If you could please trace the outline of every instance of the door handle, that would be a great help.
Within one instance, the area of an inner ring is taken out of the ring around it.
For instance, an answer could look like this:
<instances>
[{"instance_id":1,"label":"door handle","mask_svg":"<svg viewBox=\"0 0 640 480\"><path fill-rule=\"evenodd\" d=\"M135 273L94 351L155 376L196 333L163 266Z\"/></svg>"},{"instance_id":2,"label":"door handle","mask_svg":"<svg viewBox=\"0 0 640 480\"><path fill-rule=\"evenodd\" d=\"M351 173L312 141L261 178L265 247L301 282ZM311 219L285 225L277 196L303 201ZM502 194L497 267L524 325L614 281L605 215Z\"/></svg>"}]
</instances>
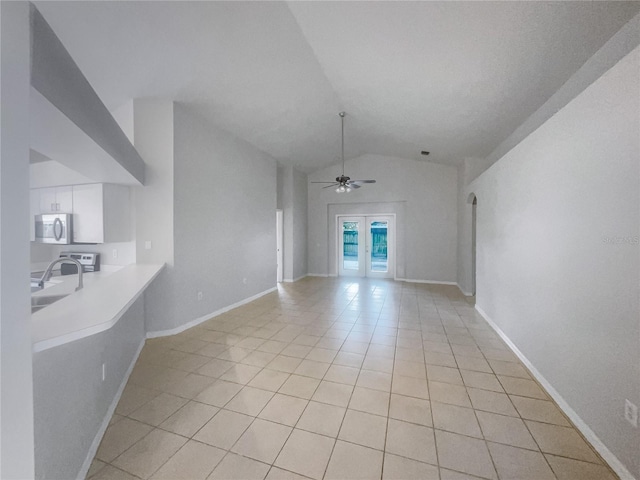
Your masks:
<instances>
[{"instance_id":1,"label":"door handle","mask_svg":"<svg viewBox=\"0 0 640 480\"><path fill-rule=\"evenodd\" d=\"M59 218L54 219L54 226L53 230L54 236L56 241L60 241L64 232L63 224ZM58 233L58 229L55 227L58 227L59 225L59 235Z\"/></svg>"}]
</instances>

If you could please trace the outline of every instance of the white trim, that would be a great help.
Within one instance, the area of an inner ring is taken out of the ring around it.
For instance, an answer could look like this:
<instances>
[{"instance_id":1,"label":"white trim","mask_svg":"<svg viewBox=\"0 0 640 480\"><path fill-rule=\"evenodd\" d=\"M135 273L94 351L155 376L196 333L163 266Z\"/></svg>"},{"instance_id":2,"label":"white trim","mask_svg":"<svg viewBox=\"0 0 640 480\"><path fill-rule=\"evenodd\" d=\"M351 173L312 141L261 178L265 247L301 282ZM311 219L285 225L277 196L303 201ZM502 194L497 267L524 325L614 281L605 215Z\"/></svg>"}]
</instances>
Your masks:
<instances>
[{"instance_id":1,"label":"white trim","mask_svg":"<svg viewBox=\"0 0 640 480\"><path fill-rule=\"evenodd\" d=\"M615 456L571 407L568 403L552 385L533 365L527 358L498 326L483 310L480 306L476 305L475 308L522 362L550 395L560 408L569 418L583 435L617 474L621 480L636 480L634 476L630 473L621 461Z\"/></svg>"},{"instance_id":2,"label":"white trim","mask_svg":"<svg viewBox=\"0 0 640 480\"><path fill-rule=\"evenodd\" d=\"M305 274L303 275L298 277L294 279L284 279L283 282L288 283L293 283L298 281L310 275L306 274Z\"/></svg>"},{"instance_id":3,"label":"white trim","mask_svg":"<svg viewBox=\"0 0 640 480\"><path fill-rule=\"evenodd\" d=\"M367 278L382 278L398 280L396 276L397 272L396 244L397 222L397 213L391 213L359 214L349 214L337 213L335 216L335 260L334 264L336 273L326 275L329 277L336 277L341 276L340 273L341 264L340 260L341 256L340 241L341 243L340 230L340 217L346 218L353 217L361 217L365 219L365 228L367 217L383 217L387 216L393 218L392 227L390 230L392 232L391 245L389 259L393 266L393 276L384 277L368 276L366 274L366 265L365 268L365 273L362 275L341 275L346 277ZM329 253L327 249L327 256Z\"/></svg>"},{"instance_id":4,"label":"white trim","mask_svg":"<svg viewBox=\"0 0 640 480\"><path fill-rule=\"evenodd\" d=\"M282 209L276 209L276 226L277 268L277 272L276 279L278 283L283 282L284 272L284 218Z\"/></svg>"},{"instance_id":5,"label":"white trim","mask_svg":"<svg viewBox=\"0 0 640 480\"><path fill-rule=\"evenodd\" d=\"M145 344L145 339L142 339L117 391L106 413L102 423L88 451L87 455L79 472L76 480L84 480L93 461L101 441L105 432L108 427L115 410L119 402L124 389L131 373Z\"/></svg>"},{"instance_id":6,"label":"white trim","mask_svg":"<svg viewBox=\"0 0 640 480\"><path fill-rule=\"evenodd\" d=\"M457 282L443 281L427 280L411 279L399 278L395 278L396 281L399 281L411 283L431 284L450 285L457 285Z\"/></svg>"},{"instance_id":7,"label":"white trim","mask_svg":"<svg viewBox=\"0 0 640 480\"><path fill-rule=\"evenodd\" d=\"M460 284L456 282L456 284L458 288L464 296L471 297L475 295L473 293L464 291Z\"/></svg>"},{"instance_id":8,"label":"white trim","mask_svg":"<svg viewBox=\"0 0 640 480\"><path fill-rule=\"evenodd\" d=\"M307 276L312 277L328 277L331 275L326 274L314 273L308 273Z\"/></svg>"},{"instance_id":9,"label":"white trim","mask_svg":"<svg viewBox=\"0 0 640 480\"><path fill-rule=\"evenodd\" d=\"M193 320L172 329L149 332L148 331L145 338L154 338L168 336L177 334L222 314L237 307L244 305L261 297L277 290L277 287L273 287L264 291L218 310Z\"/></svg>"}]
</instances>

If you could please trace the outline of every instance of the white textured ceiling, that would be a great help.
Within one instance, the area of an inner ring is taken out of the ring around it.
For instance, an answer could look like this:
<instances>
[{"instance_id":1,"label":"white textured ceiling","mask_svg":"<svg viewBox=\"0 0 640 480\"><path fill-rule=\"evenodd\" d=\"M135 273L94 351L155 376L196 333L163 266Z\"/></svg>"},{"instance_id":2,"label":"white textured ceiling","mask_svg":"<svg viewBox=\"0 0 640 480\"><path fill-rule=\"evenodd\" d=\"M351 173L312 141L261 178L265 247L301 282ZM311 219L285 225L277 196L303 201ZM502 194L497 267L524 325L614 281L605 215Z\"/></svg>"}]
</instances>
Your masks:
<instances>
[{"instance_id":1,"label":"white textured ceiling","mask_svg":"<svg viewBox=\"0 0 640 480\"><path fill-rule=\"evenodd\" d=\"M347 158L367 153L418 159L420 150L431 150L430 161L456 164L466 157L485 157L553 94L597 50L640 9L639 2L452 2L153 2L42 2L35 3L109 109L116 109L131 98L161 96L189 104L200 116L248 141L283 162L310 171L335 163L339 157L339 111L347 110L346 137Z\"/></svg>"}]
</instances>

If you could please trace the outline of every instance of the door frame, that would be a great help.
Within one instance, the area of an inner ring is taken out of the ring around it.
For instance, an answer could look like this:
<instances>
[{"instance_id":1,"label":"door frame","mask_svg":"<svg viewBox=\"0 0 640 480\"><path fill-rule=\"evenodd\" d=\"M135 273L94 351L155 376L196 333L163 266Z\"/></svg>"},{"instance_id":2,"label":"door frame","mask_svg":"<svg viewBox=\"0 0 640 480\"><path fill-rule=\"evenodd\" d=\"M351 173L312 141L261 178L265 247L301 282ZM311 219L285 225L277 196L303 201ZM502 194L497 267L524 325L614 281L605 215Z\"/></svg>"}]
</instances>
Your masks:
<instances>
[{"instance_id":1,"label":"door frame","mask_svg":"<svg viewBox=\"0 0 640 480\"><path fill-rule=\"evenodd\" d=\"M337 219L337 228L338 228L336 237L337 245L337 276L348 276L361 278L366 277L366 227L366 217L353 215L340 215ZM345 257L342 256L343 251L340 247L341 241L341 235L342 231L339 225L343 222L348 222L351 221L358 221L359 225L358 234L358 267L357 274L349 275L345 274L340 272L345 270L340 266L340 259ZM359 226L364 223L363 227ZM365 235L361 235L362 232Z\"/></svg>"},{"instance_id":2,"label":"door frame","mask_svg":"<svg viewBox=\"0 0 640 480\"><path fill-rule=\"evenodd\" d=\"M391 278L395 279L396 275L395 264L395 218L390 215L365 215L366 240L373 240L369 239L371 223L377 221L382 221L381 217L390 217L387 226L387 260L388 272L375 272L372 268L372 252L366 249L374 246L368 242L365 246L365 277L372 278Z\"/></svg>"},{"instance_id":3,"label":"door frame","mask_svg":"<svg viewBox=\"0 0 640 480\"><path fill-rule=\"evenodd\" d=\"M276 268L277 272L277 276L276 280L278 284L283 282L284 267L283 260L284 259L283 254L283 223L283 209L276 209L276 259L277 263Z\"/></svg>"},{"instance_id":4,"label":"door frame","mask_svg":"<svg viewBox=\"0 0 640 480\"><path fill-rule=\"evenodd\" d=\"M340 236L341 232L340 225L340 218L365 217L365 229L367 228L366 221L366 217L392 217L392 221L388 232L391 239L391 246L388 250L388 257L393 264L388 278L397 280L396 271L397 273L396 250L396 223L397 217L396 213L355 213L351 214L335 214L335 228L336 234L334 239L335 245L335 254L334 263L336 276L340 276ZM381 278L379 277L366 277L366 267L365 265L365 276L355 278ZM365 257L365 263L367 260Z\"/></svg>"},{"instance_id":5,"label":"door frame","mask_svg":"<svg viewBox=\"0 0 640 480\"><path fill-rule=\"evenodd\" d=\"M477 259L476 254L477 256L477 198L474 193L471 205L472 222L471 231L471 296L476 296L476 287L477 265L476 263Z\"/></svg>"}]
</instances>

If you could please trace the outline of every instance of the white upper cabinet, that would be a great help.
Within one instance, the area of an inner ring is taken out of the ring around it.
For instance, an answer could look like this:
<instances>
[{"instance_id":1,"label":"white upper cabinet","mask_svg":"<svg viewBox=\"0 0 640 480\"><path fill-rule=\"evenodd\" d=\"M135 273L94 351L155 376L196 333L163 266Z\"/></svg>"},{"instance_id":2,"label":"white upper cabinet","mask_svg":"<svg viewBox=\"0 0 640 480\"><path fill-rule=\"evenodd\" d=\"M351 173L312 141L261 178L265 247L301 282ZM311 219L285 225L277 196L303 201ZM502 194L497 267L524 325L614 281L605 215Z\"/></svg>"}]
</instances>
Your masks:
<instances>
[{"instance_id":1,"label":"white upper cabinet","mask_svg":"<svg viewBox=\"0 0 640 480\"><path fill-rule=\"evenodd\" d=\"M53 187L37 189L38 193L38 203L39 207L36 214L59 213L73 213L73 195L71 186L61 186L59 187Z\"/></svg>"}]
</instances>

